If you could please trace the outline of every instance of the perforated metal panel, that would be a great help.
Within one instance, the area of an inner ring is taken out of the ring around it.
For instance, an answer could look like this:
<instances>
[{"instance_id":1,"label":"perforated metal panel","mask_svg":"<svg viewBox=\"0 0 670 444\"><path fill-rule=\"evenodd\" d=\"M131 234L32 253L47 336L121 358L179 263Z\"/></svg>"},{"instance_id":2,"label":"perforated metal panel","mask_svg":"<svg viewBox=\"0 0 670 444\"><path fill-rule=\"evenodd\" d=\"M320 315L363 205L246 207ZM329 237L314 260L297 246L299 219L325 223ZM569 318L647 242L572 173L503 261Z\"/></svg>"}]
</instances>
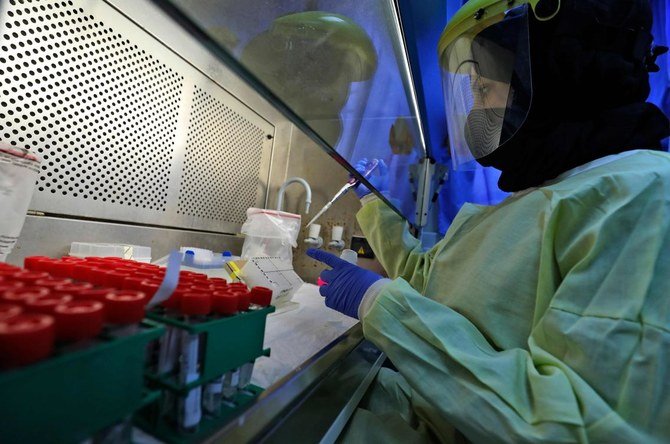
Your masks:
<instances>
[{"instance_id":1,"label":"perforated metal panel","mask_svg":"<svg viewBox=\"0 0 670 444\"><path fill-rule=\"evenodd\" d=\"M271 145L265 136L273 133L272 127L216 84L114 9L99 0L62 1L44 0L5 0L0 3L0 141L31 149L43 158L42 172L31 208L44 212L230 232L244 221L244 209L264 203L264 190L258 185L267 181Z\"/></svg>"},{"instance_id":2,"label":"perforated metal panel","mask_svg":"<svg viewBox=\"0 0 670 444\"><path fill-rule=\"evenodd\" d=\"M193 104L189 118L189 129L186 150L186 155L179 195L178 213L217 220L227 220L243 224L248 202L254 202L257 190L257 179L244 173L244 170L235 167L239 164L247 165L252 169L259 169L262 152L255 148L262 146L265 135L263 131L208 93L195 86Z\"/></svg>"}]
</instances>

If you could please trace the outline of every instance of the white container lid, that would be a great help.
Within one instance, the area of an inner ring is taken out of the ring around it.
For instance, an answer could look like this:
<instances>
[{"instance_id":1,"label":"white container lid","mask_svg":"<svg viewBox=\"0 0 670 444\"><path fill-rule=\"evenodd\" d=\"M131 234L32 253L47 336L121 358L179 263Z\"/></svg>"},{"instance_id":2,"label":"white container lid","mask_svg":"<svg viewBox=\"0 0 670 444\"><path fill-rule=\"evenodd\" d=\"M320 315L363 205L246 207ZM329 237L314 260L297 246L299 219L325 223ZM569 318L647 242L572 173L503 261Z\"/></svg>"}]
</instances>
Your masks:
<instances>
[{"instance_id":1,"label":"white container lid","mask_svg":"<svg viewBox=\"0 0 670 444\"><path fill-rule=\"evenodd\" d=\"M69 255L76 257L116 257L135 260L142 262L151 262L151 247L125 244L101 243L72 242L70 249Z\"/></svg>"}]
</instances>

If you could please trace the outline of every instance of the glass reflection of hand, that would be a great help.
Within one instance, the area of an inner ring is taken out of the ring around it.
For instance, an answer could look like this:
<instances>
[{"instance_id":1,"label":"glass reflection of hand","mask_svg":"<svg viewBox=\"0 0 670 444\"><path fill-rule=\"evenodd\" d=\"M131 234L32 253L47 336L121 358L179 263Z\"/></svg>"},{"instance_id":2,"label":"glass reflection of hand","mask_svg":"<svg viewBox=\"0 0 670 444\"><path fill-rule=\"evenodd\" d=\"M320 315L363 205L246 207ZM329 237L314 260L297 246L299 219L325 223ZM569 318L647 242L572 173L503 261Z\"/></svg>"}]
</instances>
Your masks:
<instances>
[{"instance_id":1,"label":"glass reflection of hand","mask_svg":"<svg viewBox=\"0 0 670 444\"><path fill-rule=\"evenodd\" d=\"M383 193L388 191L388 168L386 164L382 159L378 159L379 163L377 167L367 179L378 191ZM359 173L363 174L366 170L370 162L367 158L363 158L356 163L355 168ZM357 196L361 198L367 195L371 194L371 190L361 183L355 189Z\"/></svg>"}]
</instances>

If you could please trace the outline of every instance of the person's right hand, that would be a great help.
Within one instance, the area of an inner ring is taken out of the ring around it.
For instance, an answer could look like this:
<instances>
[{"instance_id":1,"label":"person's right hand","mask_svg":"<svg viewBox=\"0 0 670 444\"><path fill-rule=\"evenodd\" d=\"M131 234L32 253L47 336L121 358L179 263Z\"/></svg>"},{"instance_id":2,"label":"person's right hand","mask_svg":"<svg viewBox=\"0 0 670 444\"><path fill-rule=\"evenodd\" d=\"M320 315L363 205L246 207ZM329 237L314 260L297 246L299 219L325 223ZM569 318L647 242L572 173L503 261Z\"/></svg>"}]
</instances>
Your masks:
<instances>
[{"instance_id":1,"label":"person's right hand","mask_svg":"<svg viewBox=\"0 0 670 444\"><path fill-rule=\"evenodd\" d=\"M383 193L388 190L388 167L382 159L378 159L379 164L367 179L377 190ZM367 188L364 184L360 183L354 190L358 197L361 198L367 195L371 194L371 190ZM355 168L359 173L363 174L370 163L366 157L357 162Z\"/></svg>"}]
</instances>

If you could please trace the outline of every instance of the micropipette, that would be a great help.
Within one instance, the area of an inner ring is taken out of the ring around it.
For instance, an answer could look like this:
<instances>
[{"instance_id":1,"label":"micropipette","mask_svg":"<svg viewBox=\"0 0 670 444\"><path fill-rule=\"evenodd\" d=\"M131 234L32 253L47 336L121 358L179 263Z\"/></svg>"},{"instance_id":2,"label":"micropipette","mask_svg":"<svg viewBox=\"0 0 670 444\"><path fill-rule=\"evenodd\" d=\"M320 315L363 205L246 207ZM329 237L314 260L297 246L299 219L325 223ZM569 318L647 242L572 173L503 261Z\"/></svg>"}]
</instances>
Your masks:
<instances>
[{"instance_id":1,"label":"micropipette","mask_svg":"<svg viewBox=\"0 0 670 444\"><path fill-rule=\"evenodd\" d=\"M351 189L356 187L360 184L360 180L354 177L352 177L316 215L306 224L305 228L309 227L312 224L322 215L338 200ZM366 180L370 175L377 167L379 164L379 159L374 159L370 161L366 168L361 174Z\"/></svg>"}]
</instances>

